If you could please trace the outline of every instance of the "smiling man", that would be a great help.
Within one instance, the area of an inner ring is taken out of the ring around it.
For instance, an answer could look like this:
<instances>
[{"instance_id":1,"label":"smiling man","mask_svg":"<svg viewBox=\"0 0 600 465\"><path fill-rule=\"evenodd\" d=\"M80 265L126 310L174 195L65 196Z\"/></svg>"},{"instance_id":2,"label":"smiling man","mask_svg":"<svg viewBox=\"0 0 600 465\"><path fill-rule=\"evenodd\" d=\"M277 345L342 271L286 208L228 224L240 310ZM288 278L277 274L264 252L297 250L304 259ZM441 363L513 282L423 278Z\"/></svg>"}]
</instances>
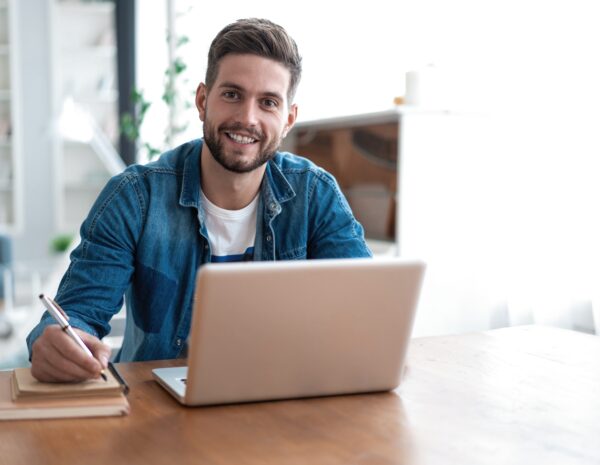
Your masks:
<instances>
[{"instance_id":1,"label":"smiling man","mask_svg":"<svg viewBox=\"0 0 600 465\"><path fill-rule=\"evenodd\" d=\"M96 358L89 358L46 313L27 338L34 376L43 381L74 381L97 377L106 365L111 350L99 340L110 332L109 320L122 307L124 296L127 303L127 322L123 345L115 360L128 361L182 357L190 328L196 270L207 262L367 257L372 255L365 243L362 229L332 176L303 157L278 151L281 142L296 122L297 108L293 101L301 72L301 60L295 43L283 28L267 20L245 19L225 27L211 43L205 82L197 87L196 104L204 130L204 139L191 141L162 155L157 161L144 166L135 164L108 182L81 227L81 242L71 255L71 263L60 284L56 299Z\"/></svg>"}]
</instances>

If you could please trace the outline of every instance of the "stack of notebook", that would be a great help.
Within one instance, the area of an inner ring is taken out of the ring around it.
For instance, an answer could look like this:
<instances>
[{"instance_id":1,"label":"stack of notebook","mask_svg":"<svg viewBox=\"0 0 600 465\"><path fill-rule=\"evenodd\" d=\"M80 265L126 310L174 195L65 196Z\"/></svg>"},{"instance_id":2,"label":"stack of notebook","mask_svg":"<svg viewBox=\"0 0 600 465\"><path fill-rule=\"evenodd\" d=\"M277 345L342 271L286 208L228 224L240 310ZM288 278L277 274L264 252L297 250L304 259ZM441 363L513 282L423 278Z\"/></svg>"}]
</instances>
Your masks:
<instances>
[{"instance_id":1,"label":"stack of notebook","mask_svg":"<svg viewBox=\"0 0 600 465\"><path fill-rule=\"evenodd\" d=\"M90 380L79 383L43 383L38 381L32 376L29 368L17 368L10 372L0 372L0 420L17 419L63 418L76 417L111 416L125 415L129 413L129 404L123 392L123 386L110 372L106 372L107 380L99 379Z\"/></svg>"}]
</instances>

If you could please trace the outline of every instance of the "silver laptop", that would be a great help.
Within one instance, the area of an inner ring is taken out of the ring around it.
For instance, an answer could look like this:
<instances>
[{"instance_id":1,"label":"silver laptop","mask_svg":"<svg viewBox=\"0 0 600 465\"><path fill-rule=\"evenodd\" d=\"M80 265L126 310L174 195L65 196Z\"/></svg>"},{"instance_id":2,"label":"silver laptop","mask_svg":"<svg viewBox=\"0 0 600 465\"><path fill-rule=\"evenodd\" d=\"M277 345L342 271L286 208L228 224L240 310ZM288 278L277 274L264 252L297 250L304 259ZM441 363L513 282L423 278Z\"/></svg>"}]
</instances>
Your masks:
<instances>
[{"instance_id":1,"label":"silver laptop","mask_svg":"<svg viewBox=\"0 0 600 465\"><path fill-rule=\"evenodd\" d=\"M183 404L193 406L345 394L392 390L399 385L425 267L423 263L396 259L349 259L208 264L198 270L187 366L153 369L154 378Z\"/></svg>"}]
</instances>

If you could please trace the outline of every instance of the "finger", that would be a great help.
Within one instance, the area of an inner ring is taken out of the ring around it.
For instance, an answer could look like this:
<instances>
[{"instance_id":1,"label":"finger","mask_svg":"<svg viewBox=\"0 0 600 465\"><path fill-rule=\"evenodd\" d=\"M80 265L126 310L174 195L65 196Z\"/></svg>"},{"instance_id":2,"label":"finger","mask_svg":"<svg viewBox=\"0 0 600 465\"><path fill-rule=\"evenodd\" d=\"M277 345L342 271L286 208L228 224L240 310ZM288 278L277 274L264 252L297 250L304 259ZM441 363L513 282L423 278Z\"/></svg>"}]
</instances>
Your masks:
<instances>
[{"instance_id":1,"label":"finger","mask_svg":"<svg viewBox=\"0 0 600 465\"><path fill-rule=\"evenodd\" d=\"M69 337L65 338L56 338L51 340L51 348L46 352L47 362L56 370L64 373L72 378L83 379L93 378L98 376L100 369L99 363L90 357Z\"/></svg>"},{"instance_id":2,"label":"finger","mask_svg":"<svg viewBox=\"0 0 600 465\"><path fill-rule=\"evenodd\" d=\"M41 381L47 382L66 381L80 381L94 376L87 371L67 360L61 353L57 351L51 340L63 338L66 336L60 330L57 332L51 330L41 336L34 344L32 348L32 375Z\"/></svg>"},{"instance_id":3,"label":"finger","mask_svg":"<svg viewBox=\"0 0 600 465\"><path fill-rule=\"evenodd\" d=\"M34 377L41 382L52 382L59 381L59 377L60 373L57 373L49 364L46 359L42 345L39 338L32 347L32 355L31 359L32 363L31 368L31 372Z\"/></svg>"},{"instance_id":4,"label":"finger","mask_svg":"<svg viewBox=\"0 0 600 465\"><path fill-rule=\"evenodd\" d=\"M89 334L79 330L76 330L81 337L83 341L90 350L94 356L99 362L102 368L102 369L106 369L111 355L111 348L107 345L103 343L97 338Z\"/></svg>"},{"instance_id":5,"label":"finger","mask_svg":"<svg viewBox=\"0 0 600 465\"><path fill-rule=\"evenodd\" d=\"M92 358L70 337L57 325L49 325L32 347L32 374L41 381L78 381L99 377L102 369L101 362ZM87 340L89 344L103 346L97 338L82 331L75 330Z\"/></svg>"},{"instance_id":6,"label":"finger","mask_svg":"<svg viewBox=\"0 0 600 465\"><path fill-rule=\"evenodd\" d=\"M87 378L98 376L102 368L99 362L95 359L89 356L73 339L63 332L62 337L54 337L49 341L54 351L50 350L48 352L52 365L58 368L63 368L73 374L81 375L81 370L88 372ZM73 372L73 365L80 367Z\"/></svg>"},{"instance_id":7,"label":"finger","mask_svg":"<svg viewBox=\"0 0 600 465\"><path fill-rule=\"evenodd\" d=\"M34 377L41 382L55 382L62 381L67 382L72 381L69 377L57 372L50 367L47 363L36 362L35 358L36 357L32 356L32 361L31 372Z\"/></svg>"},{"instance_id":8,"label":"finger","mask_svg":"<svg viewBox=\"0 0 600 465\"><path fill-rule=\"evenodd\" d=\"M33 363L32 366L32 374L38 379L42 381L53 382L75 382L87 380L93 377L90 373L71 362L60 359L56 361L51 357L50 359L46 359L45 363L38 365L37 373L33 373Z\"/></svg>"}]
</instances>

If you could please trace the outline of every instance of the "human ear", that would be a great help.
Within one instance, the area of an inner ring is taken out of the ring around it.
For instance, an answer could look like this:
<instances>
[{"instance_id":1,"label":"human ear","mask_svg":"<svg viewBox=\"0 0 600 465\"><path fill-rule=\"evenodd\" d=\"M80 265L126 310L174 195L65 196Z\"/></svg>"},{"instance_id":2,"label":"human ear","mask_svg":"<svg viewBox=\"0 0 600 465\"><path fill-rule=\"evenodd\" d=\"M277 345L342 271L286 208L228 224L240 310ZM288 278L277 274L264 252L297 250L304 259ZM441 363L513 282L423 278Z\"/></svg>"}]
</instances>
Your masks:
<instances>
[{"instance_id":1,"label":"human ear","mask_svg":"<svg viewBox=\"0 0 600 465\"><path fill-rule=\"evenodd\" d=\"M199 113L200 120L204 122L206 113L206 102L208 94L208 89L205 84L201 82L196 90L196 94L195 103Z\"/></svg>"},{"instance_id":2,"label":"human ear","mask_svg":"<svg viewBox=\"0 0 600 465\"><path fill-rule=\"evenodd\" d=\"M294 125L297 118L297 113L298 109L296 104L292 104L289 108L286 124L285 124L283 133L283 137L286 137L287 135Z\"/></svg>"}]
</instances>

